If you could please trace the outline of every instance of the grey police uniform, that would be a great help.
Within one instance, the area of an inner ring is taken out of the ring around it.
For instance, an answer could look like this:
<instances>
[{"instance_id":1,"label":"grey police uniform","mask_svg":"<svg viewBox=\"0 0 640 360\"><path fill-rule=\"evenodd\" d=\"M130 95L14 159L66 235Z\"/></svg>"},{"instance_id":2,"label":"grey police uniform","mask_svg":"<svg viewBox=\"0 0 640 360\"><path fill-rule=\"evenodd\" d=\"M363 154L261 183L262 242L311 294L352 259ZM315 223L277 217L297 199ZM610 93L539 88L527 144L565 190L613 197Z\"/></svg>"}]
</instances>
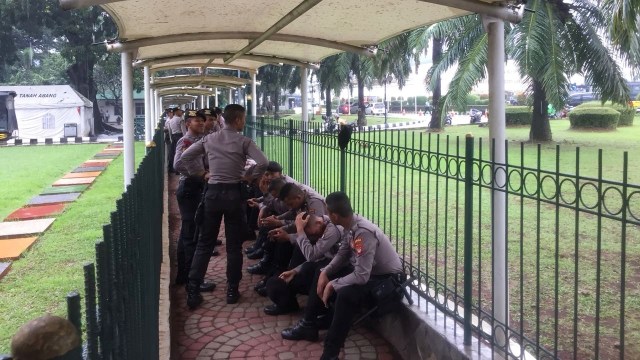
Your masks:
<instances>
[{"instance_id":1,"label":"grey police uniform","mask_svg":"<svg viewBox=\"0 0 640 360\"><path fill-rule=\"evenodd\" d=\"M354 215L351 228L345 230L338 253L324 270L329 277L336 292L333 320L330 327L325 339L323 357L337 356L343 346L355 315L364 302L372 298L372 291L383 281L388 280L389 277L400 278L403 271L402 264L398 255L387 236L373 223L359 215ZM305 321L313 321L324 305L317 294L310 293L305 316ZM345 266L353 265L353 271L345 271Z\"/></svg>"},{"instance_id":2,"label":"grey police uniform","mask_svg":"<svg viewBox=\"0 0 640 360\"><path fill-rule=\"evenodd\" d=\"M283 280L276 276L272 277L267 281L266 288L268 297L281 309L294 310L298 308L296 294L308 294L315 292L314 279L319 269L324 266L331 260L338 250L343 233L342 227L334 225L326 215L322 217L326 225L323 235L314 244L310 241L306 234L300 233L290 235L290 241L298 246L306 261L295 268L296 276L287 284Z\"/></svg>"},{"instance_id":3,"label":"grey police uniform","mask_svg":"<svg viewBox=\"0 0 640 360\"><path fill-rule=\"evenodd\" d=\"M250 157L256 161L256 167L252 175L256 178L262 176L268 163L267 159L252 140L229 128L208 135L185 151L182 156L184 167L190 175L203 175L200 163L201 155L206 154L210 172L204 210L204 224L198 242L189 276L189 284L190 288L198 286L202 283L222 220L224 215L227 244L226 250L228 259L227 264L227 281L230 287L237 287L242 277L242 256L241 247L246 231L246 218L244 214L244 205L246 200L244 192L244 186L241 182L245 169L246 158Z\"/></svg>"},{"instance_id":4,"label":"grey police uniform","mask_svg":"<svg viewBox=\"0 0 640 360\"><path fill-rule=\"evenodd\" d=\"M314 215L323 216L327 214L326 205L324 198L314 191L303 190L305 193L305 199L302 205L299 209L291 209L277 217L284 222L284 230L289 233L294 233L296 230L294 220L298 213L303 212L307 212Z\"/></svg>"},{"instance_id":5,"label":"grey police uniform","mask_svg":"<svg viewBox=\"0 0 640 360\"><path fill-rule=\"evenodd\" d=\"M205 183L201 177L189 177L187 172L183 165L182 156L183 152L192 145L202 138L199 136L194 136L188 132L176 143L176 152L174 160L174 169L181 173L178 187L176 192L176 196L181 216L181 224L180 233L177 246L177 262L178 268L176 280L177 283L186 283L197 241L194 236L196 232L196 224L194 219L196 210L201 198ZM204 171L204 163L202 157L199 163L201 167L201 171Z\"/></svg>"}]
</instances>

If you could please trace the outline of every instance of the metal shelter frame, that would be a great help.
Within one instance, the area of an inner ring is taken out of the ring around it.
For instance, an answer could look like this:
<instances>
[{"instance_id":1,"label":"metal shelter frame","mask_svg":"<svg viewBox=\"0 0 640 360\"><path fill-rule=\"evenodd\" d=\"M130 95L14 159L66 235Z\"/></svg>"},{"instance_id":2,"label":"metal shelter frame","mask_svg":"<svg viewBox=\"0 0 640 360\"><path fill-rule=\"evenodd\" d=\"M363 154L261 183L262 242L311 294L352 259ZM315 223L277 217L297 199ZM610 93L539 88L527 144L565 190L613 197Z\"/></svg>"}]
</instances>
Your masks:
<instances>
[{"instance_id":1,"label":"metal shelter frame","mask_svg":"<svg viewBox=\"0 0 640 360\"><path fill-rule=\"evenodd\" d=\"M380 21L366 17L343 23L329 17L322 17L321 12L336 9L368 9L357 0L299 0L295 2L280 0L241 0L228 3L240 12L254 10L269 6L270 12L264 11L261 18L251 22L229 25L215 22L211 31L192 31L187 27L184 33L172 33L164 27L159 29L152 21L145 24L135 23L136 17L144 16L134 10L145 6L151 19L158 19L167 12L150 0L59 0L62 9L75 9L99 4L114 18L121 36L120 40L107 45L107 49L121 54L123 97L124 175L125 189L134 176L133 95L132 66L144 66L146 123L148 129L155 127L161 111L162 98L184 99L185 94L205 95L201 86L213 87L217 95L217 87L235 87L251 84L253 98L251 112L256 115L256 71L265 64L289 64L301 67L302 121L308 127L308 100L307 87L308 69L326 57L341 51L346 51L366 56L375 55L376 44L399 33L471 12L481 14L489 39L489 45L490 137L496 144L494 173L501 174L505 171L498 171L505 158L504 65L504 21L516 23L522 19L524 8L517 2L466 0L430 0L386 2L376 1L368 7L382 9L371 15ZM496 259L505 259L494 263L494 294L505 295L497 300L495 319L507 324L509 320L505 231L505 193L499 190L506 185L503 179L497 179L493 196L493 234ZM153 74L160 70L183 68L201 68L201 75L166 78L153 78ZM217 67L247 71L252 79L213 77L206 74L207 69ZM199 13L204 2L191 0L179 6ZM309 184L309 163L303 167L303 183ZM340 33L361 35L363 40L351 37L338 40ZM332 28L324 25L330 19L338 27ZM308 148L304 146L302 159L308 159ZM180 86L188 87L174 93L170 90ZM190 49L207 49L199 53L193 53ZM151 133L149 129L145 140L151 142ZM383 11L393 9L395 14ZM255 128L252 135L255 140Z\"/></svg>"}]
</instances>

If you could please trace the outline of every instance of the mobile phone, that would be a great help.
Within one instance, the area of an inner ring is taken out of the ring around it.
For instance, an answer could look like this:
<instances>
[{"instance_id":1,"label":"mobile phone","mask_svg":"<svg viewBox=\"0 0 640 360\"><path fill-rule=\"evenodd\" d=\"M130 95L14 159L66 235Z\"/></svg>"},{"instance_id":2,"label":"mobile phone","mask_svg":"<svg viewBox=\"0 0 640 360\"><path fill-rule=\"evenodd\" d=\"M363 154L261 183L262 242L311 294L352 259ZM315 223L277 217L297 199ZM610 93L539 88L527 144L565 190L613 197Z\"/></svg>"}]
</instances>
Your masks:
<instances>
[{"instance_id":1,"label":"mobile phone","mask_svg":"<svg viewBox=\"0 0 640 360\"><path fill-rule=\"evenodd\" d=\"M304 220L306 220L309 215L308 212L304 212L306 213L303 213L302 218Z\"/></svg>"}]
</instances>

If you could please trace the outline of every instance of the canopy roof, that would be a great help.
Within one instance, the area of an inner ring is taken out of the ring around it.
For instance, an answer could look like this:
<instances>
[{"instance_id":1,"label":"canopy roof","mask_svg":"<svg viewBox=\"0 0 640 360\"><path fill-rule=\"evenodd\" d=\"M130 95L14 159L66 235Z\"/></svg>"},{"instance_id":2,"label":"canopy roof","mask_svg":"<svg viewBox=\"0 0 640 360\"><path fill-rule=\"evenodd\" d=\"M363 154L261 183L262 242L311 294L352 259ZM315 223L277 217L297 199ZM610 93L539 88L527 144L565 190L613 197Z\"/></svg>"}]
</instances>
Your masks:
<instances>
[{"instance_id":1,"label":"canopy roof","mask_svg":"<svg viewBox=\"0 0 640 360\"><path fill-rule=\"evenodd\" d=\"M477 11L508 18L511 14L517 20L516 10L498 6L498 2L471 0L236 0L220 1L183 0L179 2L167 0L61 0L62 7L83 6L88 2L101 4L116 22L119 32L119 42L108 46L113 51L132 51L138 65L149 65L152 71L182 67L225 67L253 72L261 66L270 63L287 63L300 66L311 66L324 58L342 51L348 51L366 55L375 53L375 45L391 37L414 28Z\"/></svg>"}]
</instances>

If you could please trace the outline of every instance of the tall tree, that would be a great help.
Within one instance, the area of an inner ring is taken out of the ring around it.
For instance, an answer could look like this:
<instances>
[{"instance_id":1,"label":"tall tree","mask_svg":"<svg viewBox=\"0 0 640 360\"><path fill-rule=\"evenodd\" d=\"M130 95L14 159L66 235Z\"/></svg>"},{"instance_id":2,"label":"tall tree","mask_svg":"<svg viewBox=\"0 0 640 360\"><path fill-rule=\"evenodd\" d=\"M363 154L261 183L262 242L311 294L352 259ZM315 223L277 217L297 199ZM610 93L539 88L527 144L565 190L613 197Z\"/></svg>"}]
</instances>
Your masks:
<instances>
[{"instance_id":1,"label":"tall tree","mask_svg":"<svg viewBox=\"0 0 640 360\"><path fill-rule=\"evenodd\" d=\"M276 115L279 112L280 98L282 91L288 88L290 84L294 70L294 66L285 64L283 65L268 65L261 67L256 79L261 81L260 89L271 98ZM264 95L264 99L266 102L266 95Z\"/></svg>"},{"instance_id":2,"label":"tall tree","mask_svg":"<svg viewBox=\"0 0 640 360\"><path fill-rule=\"evenodd\" d=\"M506 40L505 44L509 57L516 62L524 79L533 95L533 118L530 134L530 141L550 141L552 137L546 105L550 103L557 108L563 107L568 95L569 76L580 72L601 96L603 101L610 100L621 103L628 102L628 89L619 67L605 41L599 34L607 28L606 14L597 5L585 0L568 3L561 1L529 0L525 6L533 11L525 13L522 23L512 26L505 24ZM479 15L469 15L439 23L432 32L444 35L445 50L441 60L429 70L429 78L439 77L448 69L457 64L458 68L442 104L442 109L464 104L467 95L477 83L486 76L488 38ZM617 47L613 50L621 52L621 48Z\"/></svg>"},{"instance_id":3,"label":"tall tree","mask_svg":"<svg viewBox=\"0 0 640 360\"><path fill-rule=\"evenodd\" d=\"M332 108L331 95L332 91L335 92L336 96L339 96L340 91L346 83L349 75L347 57L343 54L337 54L324 59L321 63L319 69L314 72L320 84L320 89L324 94L326 106L326 116L329 117L332 115Z\"/></svg>"}]
</instances>

